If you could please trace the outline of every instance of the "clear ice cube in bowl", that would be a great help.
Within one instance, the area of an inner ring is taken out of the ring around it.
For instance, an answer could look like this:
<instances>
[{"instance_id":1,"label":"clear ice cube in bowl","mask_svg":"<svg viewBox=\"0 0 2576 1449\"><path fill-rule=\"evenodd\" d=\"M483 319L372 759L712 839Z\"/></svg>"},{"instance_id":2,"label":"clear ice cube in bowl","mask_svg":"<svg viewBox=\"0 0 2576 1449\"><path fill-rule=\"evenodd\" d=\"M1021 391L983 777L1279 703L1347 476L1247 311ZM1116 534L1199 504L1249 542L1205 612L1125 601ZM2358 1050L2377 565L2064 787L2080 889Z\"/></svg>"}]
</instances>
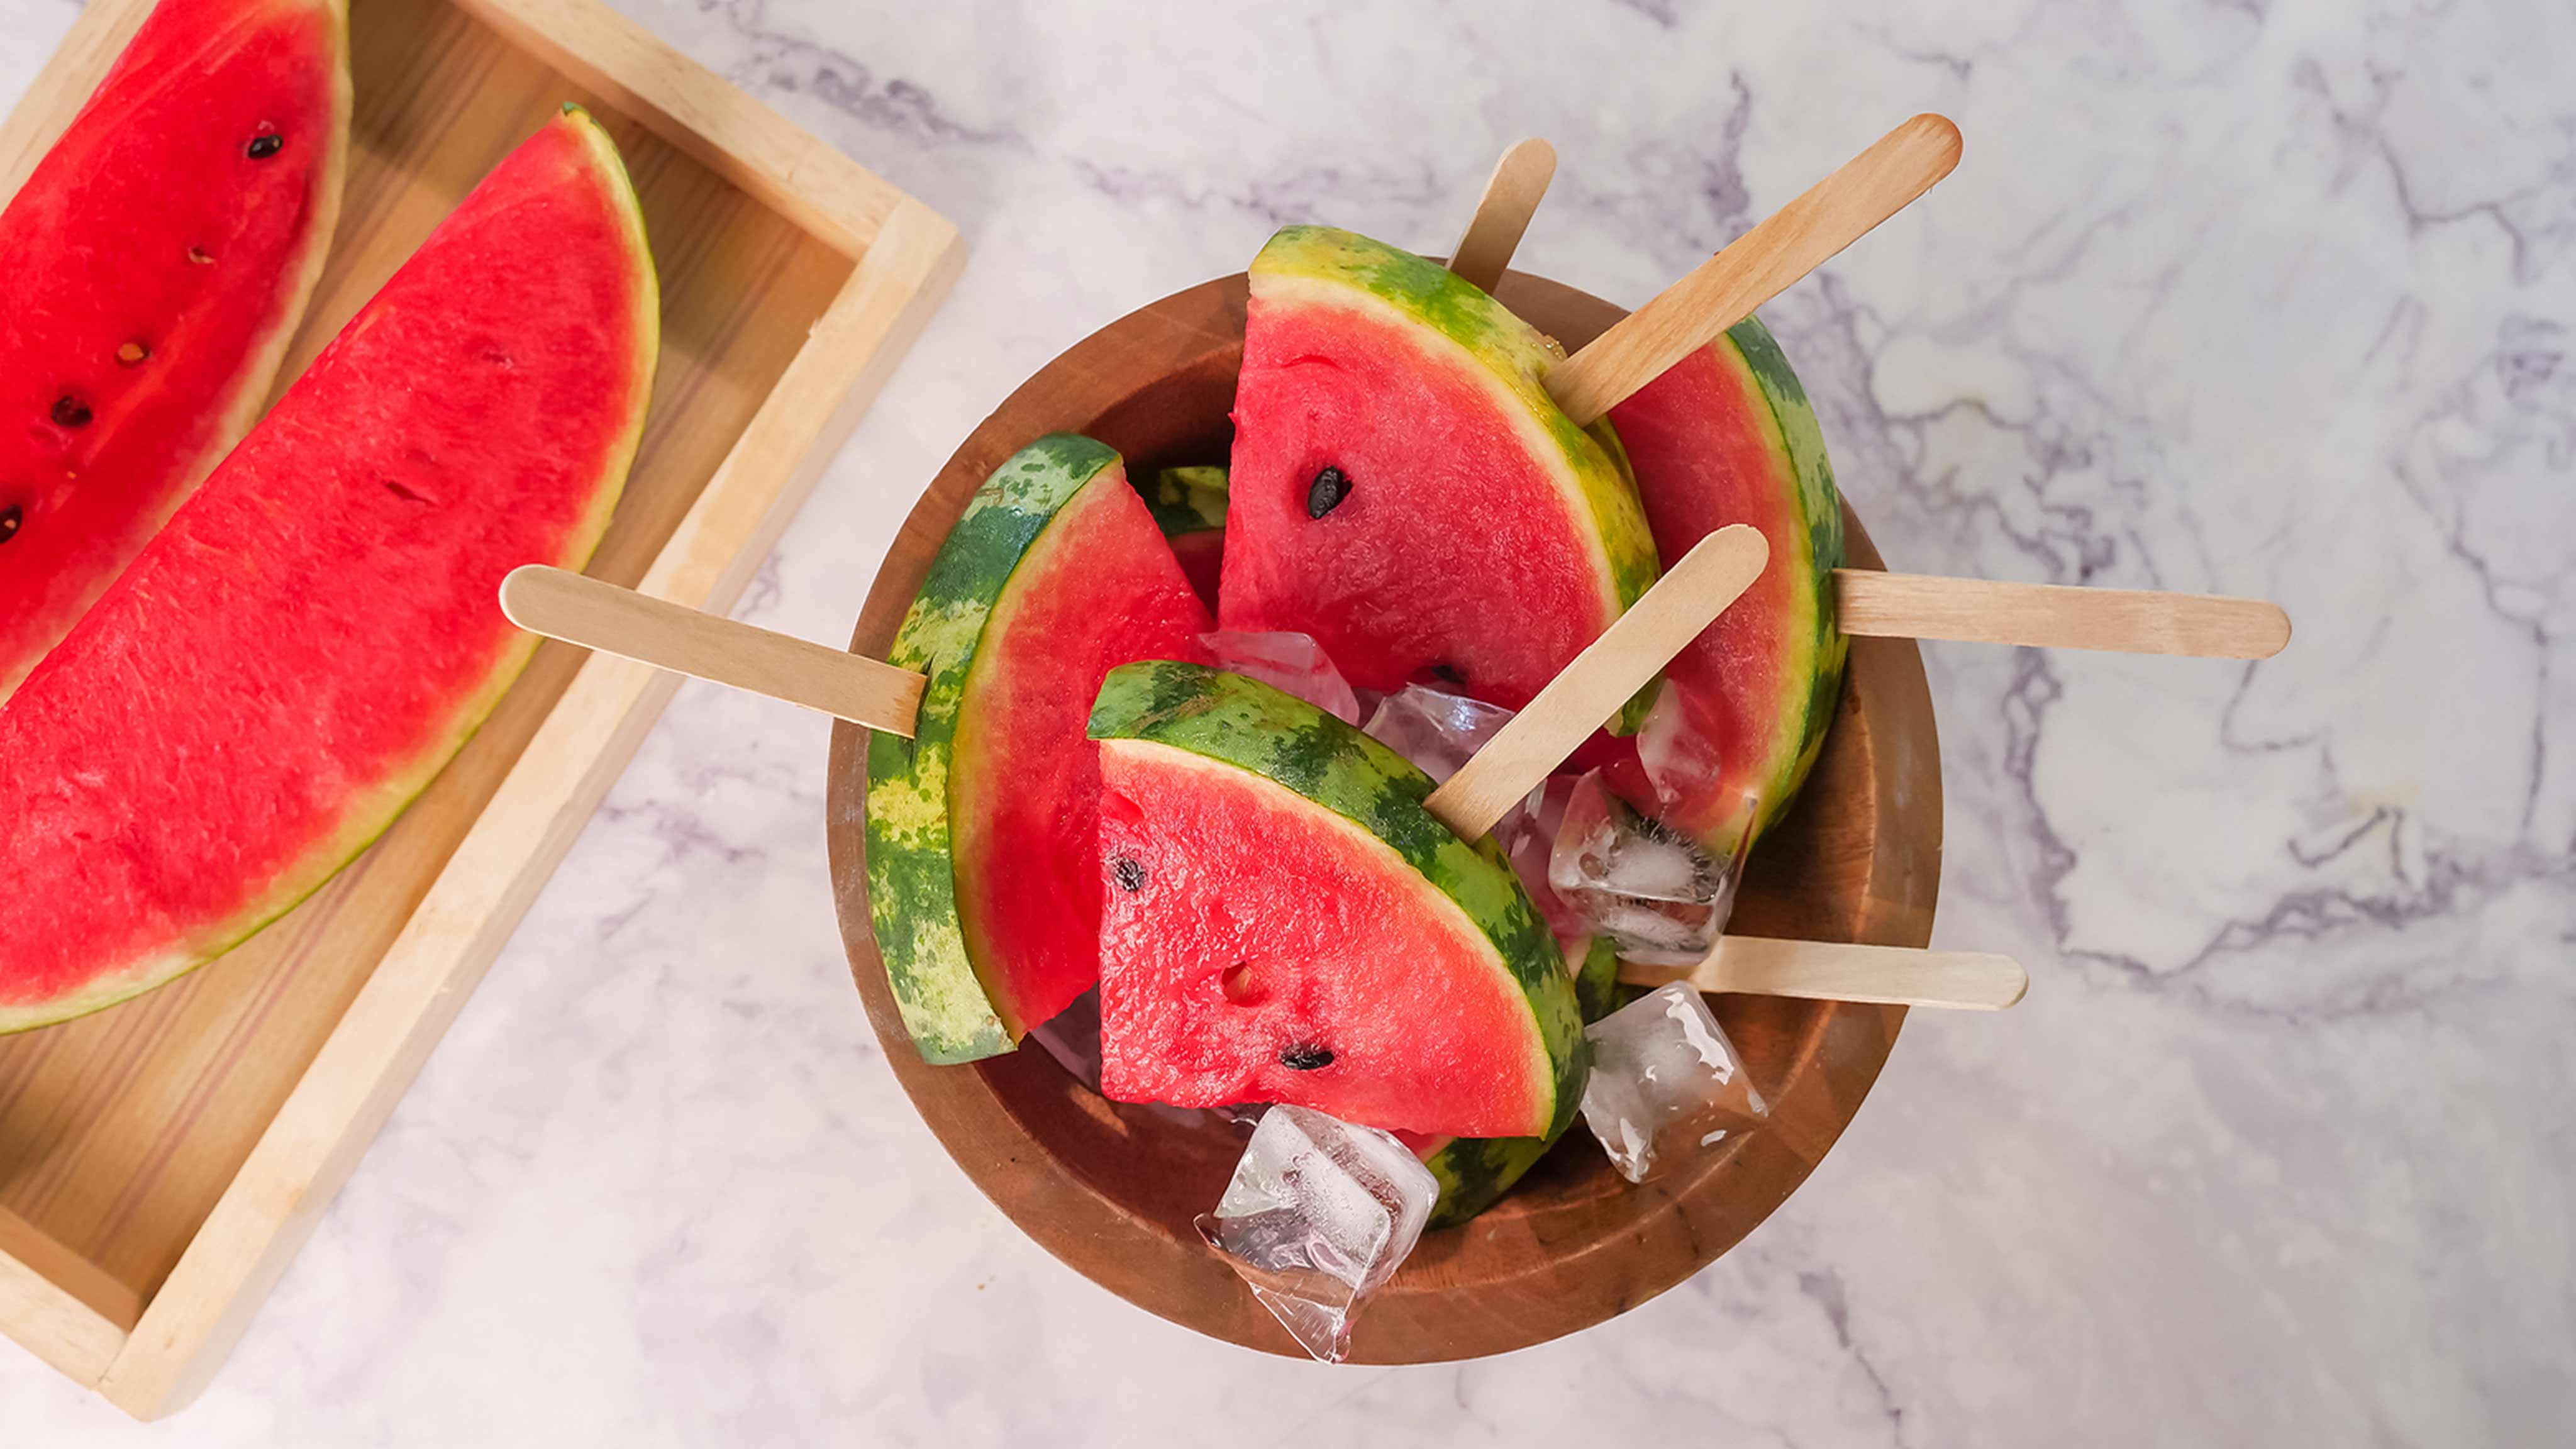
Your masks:
<instances>
[{"instance_id":1,"label":"clear ice cube in bowl","mask_svg":"<svg viewBox=\"0 0 2576 1449\"><path fill-rule=\"evenodd\" d=\"M1691 838L1639 813L1609 789L1596 770L1574 783L1549 855L1549 883L1567 906L1597 931L1615 940L1623 958L1650 964L1688 966L1704 958L1723 931L1733 903L1746 852L1742 840L1724 859L1716 858Z\"/></svg>"},{"instance_id":2,"label":"clear ice cube in bowl","mask_svg":"<svg viewBox=\"0 0 2576 1449\"><path fill-rule=\"evenodd\" d=\"M1658 1170L1758 1125L1769 1112L1735 1048L1697 990L1682 981L1662 986L1586 1028L1594 1059L1580 1108L1585 1120L1624 1179L1641 1183Z\"/></svg>"},{"instance_id":3,"label":"clear ice cube in bowl","mask_svg":"<svg viewBox=\"0 0 2576 1449\"><path fill-rule=\"evenodd\" d=\"M1263 682L1308 702L1355 726L1361 719L1357 695L1319 643L1304 633L1217 630L1201 634L1201 642L1214 654L1217 668Z\"/></svg>"},{"instance_id":4,"label":"clear ice cube in bowl","mask_svg":"<svg viewBox=\"0 0 2576 1449\"><path fill-rule=\"evenodd\" d=\"M1364 731L1419 767L1437 783L1445 783L1516 712L1470 697L1417 684L1409 684L1379 700L1363 727Z\"/></svg>"},{"instance_id":5,"label":"clear ice cube in bowl","mask_svg":"<svg viewBox=\"0 0 2576 1449\"><path fill-rule=\"evenodd\" d=\"M1439 1190L1431 1172L1390 1133L1342 1122L1321 1112L1291 1105L1272 1105L1263 1115L1216 1210L1195 1220L1202 1236L1226 1257L1254 1294L1310 1355L1323 1362L1340 1362L1347 1354L1351 1319L1368 1296L1384 1285L1415 1246Z\"/></svg>"}]
</instances>

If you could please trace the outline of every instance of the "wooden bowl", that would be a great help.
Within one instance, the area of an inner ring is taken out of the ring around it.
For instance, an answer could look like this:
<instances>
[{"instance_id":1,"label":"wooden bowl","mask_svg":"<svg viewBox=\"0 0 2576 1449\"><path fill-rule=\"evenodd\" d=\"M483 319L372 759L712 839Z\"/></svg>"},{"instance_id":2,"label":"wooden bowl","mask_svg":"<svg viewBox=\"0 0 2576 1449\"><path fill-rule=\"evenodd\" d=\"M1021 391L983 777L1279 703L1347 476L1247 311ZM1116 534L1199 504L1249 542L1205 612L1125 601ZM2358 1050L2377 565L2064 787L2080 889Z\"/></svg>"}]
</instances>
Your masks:
<instances>
[{"instance_id":1,"label":"wooden bowl","mask_svg":"<svg viewBox=\"0 0 2576 1449\"><path fill-rule=\"evenodd\" d=\"M1643 1187L1623 1183L1579 1127L1497 1207L1458 1229L1429 1234L1356 1322L1351 1359L1379 1363L1433 1362L1501 1353L1591 1326L1635 1306L1714 1260L1765 1218L1814 1168L1856 1112L1894 1043L1903 1008L1727 996L1713 1002L1774 1112L1769 1125ZM914 1051L889 993L871 927L864 870L865 731L836 727L828 767L827 827L840 923L854 977L890 1064L924 1118L969 1176L1023 1231L1076 1270L1145 1309L1218 1338L1289 1356L1300 1352L1191 1226L1221 1196L1246 1135L1205 1115L1106 1102L1034 1047L971 1066L927 1066ZM1932 928L1941 846L1941 788L1933 715L1919 654L1910 641L1855 638L1840 712L1798 806L1754 856L1732 922L1746 934L1923 946ZM1011 452L1050 430L1087 433L1122 451L1133 474L1158 465L1225 460L1244 326L1247 280L1238 274L1167 297L1094 334L1039 371L969 436L915 506L876 579L850 648L882 658L938 547L971 493ZM1622 312L1587 294L1515 272L1498 289L1502 301L1571 348L1593 338ZM1882 566L1869 538L1847 517L1852 565Z\"/></svg>"}]
</instances>

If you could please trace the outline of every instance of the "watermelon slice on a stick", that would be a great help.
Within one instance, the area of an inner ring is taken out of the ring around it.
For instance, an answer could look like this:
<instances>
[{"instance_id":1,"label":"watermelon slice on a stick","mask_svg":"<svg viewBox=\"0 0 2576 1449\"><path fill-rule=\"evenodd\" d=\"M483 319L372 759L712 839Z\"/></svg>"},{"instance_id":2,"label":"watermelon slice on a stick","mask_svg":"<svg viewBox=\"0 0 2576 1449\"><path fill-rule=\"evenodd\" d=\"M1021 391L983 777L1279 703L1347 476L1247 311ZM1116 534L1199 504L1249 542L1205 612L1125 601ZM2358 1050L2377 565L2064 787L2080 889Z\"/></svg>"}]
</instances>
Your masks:
<instances>
[{"instance_id":1,"label":"watermelon slice on a stick","mask_svg":"<svg viewBox=\"0 0 2576 1449\"><path fill-rule=\"evenodd\" d=\"M0 700L57 643L249 427L267 396L324 260L340 202L351 103L343 0L160 0L92 96L0 213L0 581Z\"/></svg>"},{"instance_id":2,"label":"watermelon slice on a stick","mask_svg":"<svg viewBox=\"0 0 2576 1449\"><path fill-rule=\"evenodd\" d=\"M498 166L395 274L0 711L0 857L12 868L12 908L0 912L0 1031L32 1027L94 1010L158 985L234 946L328 879L394 819L472 734L533 650L493 604L498 582L531 560L579 566L602 535L640 436L658 345L657 287L634 195L610 139L588 116L569 108Z\"/></svg>"}]
</instances>

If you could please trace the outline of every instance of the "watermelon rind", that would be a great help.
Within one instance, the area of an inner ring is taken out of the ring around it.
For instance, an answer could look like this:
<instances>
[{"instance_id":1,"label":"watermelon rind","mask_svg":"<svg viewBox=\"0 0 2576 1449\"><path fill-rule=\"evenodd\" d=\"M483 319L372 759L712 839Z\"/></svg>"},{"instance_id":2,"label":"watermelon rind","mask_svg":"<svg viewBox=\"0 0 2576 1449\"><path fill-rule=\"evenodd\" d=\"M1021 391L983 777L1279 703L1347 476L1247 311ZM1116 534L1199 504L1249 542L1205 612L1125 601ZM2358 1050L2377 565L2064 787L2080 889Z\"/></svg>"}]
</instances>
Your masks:
<instances>
[{"instance_id":1,"label":"watermelon rind","mask_svg":"<svg viewBox=\"0 0 2576 1449\"><path fill-rule=\"evenodd\" d=\"M890 989L916 1049L931 1063L958 1064L1011 1051L1030 1024L1005 1020L969 950L957 897L956 842L950 815L950 788L958 722L985 628L1016 572L1055 517L1086 485L1123 465L1116 451L1085 436L1057 434L1040 438L1004 461L973 494L938 552L886 658L927 678L912 740L877 731L869 739L866 860L871 914Z\"/></svg>"},{"instance_id":2,"label":"watermelon rind","mask_svg":"<svg viewBox=\"0 0 2576 1449\"><path fill-rule=\"evenodd\" d=\"M1157 525L1167 539L1224 529L1228 497L1228 469L1222 465L1196 465L1161 468L1153 474L1150 486L1140 490Z\"/></svg>"},{"instance_id":3,"label":"watermelon rind","mask_svg":"<svg viewBox=\"0 0 2576 1449\"><path fill-rule=\"evenodd\" d=\"M1541 379L1564 356L1555 343L1487 294L1438 263L1355 233L1321 226L1290 226L1273 235L1249 268L1253 296L1266 307L1354 309L1401 328L1425 351L1447 350L1449 361L1484 381L1531 456L1540 460L1587 520L1594 575L1603 581L1605 617L1614 617L1636 601L1661 573L1651 535L1612 426L1605 421L1579 428L1546 391Z\"/></svg>"},{"instance_id":4,"label":"watermelon rind","mask_svg":"<svg viewBox=\"0 0 2576 1449\"><path fill-rule=\"evenodd\" d=\"M448 725L417 752L407 766L352 794L338 830L304 849L299 861L263 892L225 919L201 929L169 948L97 978L76 992L27 1005L0 1004L0 1035L46 1026L102 1010L164 985L242 945L325 885L395 823L480 728L536 651L537 637L521 634L496 659L479 689L455 703ZM566 104L562 121L583 144L590 171L625 227L635 319L626 419L602 456L597 482L584 517L567 536L558 557L541 561L576 570L586 563L606 530L641 438L659 349L659 288L639 203L616 147L594 118L578 106ZM373 302L349 323L351 330L368 326ZM442 228L422 249L423 256L446 234Z\"/></svg>"},{"instance_id":5,"label":"watermelon rind","mask_svg":"<svg viewBox=\"0 0 2576 1449\"><path fill-rule=\"evenodd\" d=\"M1425 1226L1428 1231L1461 1225L1494 1205L1561 1139L1561 1130L1546 1137L1486 1139L1450 1138L1421 1156L1439 1185L1439 1193ZM1618 962L1615 943L1607 937L1589 938L1573 980L1581 1019L1590 1024L1616 1007Z\"/></svg>"},{"instance_id":6,"label":"watermelon rind","mask_svg":"<svg viewBox=\"0 0 2576 1449\"><path fill-rule=\"evenodd\" d=\"M1341 719L1267 684L1197 664L1146 660L1110 670L1093 707L1088 733L1095 740L1132 740L1189 753L1259 777L1339 818L1352 833L1392 853L1392 865L1421 878L1426 903L1455 911L1494 947L1496 969L1506 972L1529 1008L1532 1073L1551 1083L1548 1137L1563 1130L1576 1113L1589 1056L1575 992L1561 949L1500 849L1490 837L1471 844L1452 832L1424 804L1435 785L1418 767Z\"/></svg>"}]
</instances>

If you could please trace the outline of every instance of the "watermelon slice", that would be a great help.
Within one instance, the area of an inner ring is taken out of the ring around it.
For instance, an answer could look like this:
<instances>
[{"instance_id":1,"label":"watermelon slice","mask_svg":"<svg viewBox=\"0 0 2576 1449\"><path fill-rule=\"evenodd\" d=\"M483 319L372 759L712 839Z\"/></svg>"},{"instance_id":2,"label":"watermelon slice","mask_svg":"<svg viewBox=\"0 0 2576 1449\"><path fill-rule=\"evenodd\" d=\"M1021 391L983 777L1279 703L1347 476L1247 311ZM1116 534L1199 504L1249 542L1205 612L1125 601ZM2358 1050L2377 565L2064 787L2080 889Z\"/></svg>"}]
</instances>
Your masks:
<instances>
[{"instance_id":1,"label":"watermelon slice","mask_svg":"<svg viewBox=\"0 0 2576 1449\"><path fill-rule=\"evenodd\" d=\"M1649 586L1658 573L1652 542L1610 429L1578 430L1546 394L1539 377L1561 354L1533 328L1438 264L1344 231L1294 226L1275 235L1252 264L1244 360L1238 383L1220 619L1227 630L1300 632L1318 639L1355 687L1386 691L1435 673L1498 705L1520 707Z\"/></svg>"},{"instance_id":2,"label":"watermelon slice","mask_svg":"<svg viewBox=\"0 0 2576 1449\"><path fill-rule=\"evenodd\" d=\"M258 415L321 268L339 206L350 103L344 6L339 0L161 0L80 112L0 214L0 497L0 700L97 599Z\"/></svg>"},{"instance_id":3,"label":"watermelon slice","mask_svg":"<svg viewBox=\"0 0 2576 1449\"><path fill-rule=\"evenodd\" d=\"M1402 757L1325 712L1261 683L1197 665L1154 661L1110 671L1088 727L1101 746L1100 828L1102 1089L1111 1098L1199 1108L1248 1101L1294 1102L1364 1126L1463 1137L1546 1137L1563 1128L1577 1107L1585 1061L1578 1006L1562 952L1496 845L1461 841L1423 807L1433 782Z\"/></svg>"},{"instance_id":4,"label":"watermelon slice","mask_svg":"<svg viewBox=\"0 0 2576 1449\"><path fill-rule=\"evenodd\" d=\"M634 196L610 140L587 116L569 109L503 161L384 286L0 711L0 857L10 871L10 908L0 912L0 1031L27 1028L97 1009L160 984L235 945L327 880L398 815L472 733L534 649L495 602L501 576L525 562L579 567L603 532L640 434L658 343L657 288Z\"/></svg>"},{"instance_id":5,"label":"watermelon slice","mask_svg":"<svg viewBox=\"0 0 2576 1449\"><path fill-rule=\"evenodd\" d=\"M912 741L881 733L870 739L867 854L871 912L893 993L917 1048L931 1062L964 1062L1009 1051L1030 1028L1053 1016L1098 980L1099 908L1094 880L1098 755L1083 733L1090 704L1110 666L1141 658L1201 659L1208 619L1112 449L1084 437L1053 434L1014 454L979 489L945 541L889 652L890 661L930 676Z\"/></svg>"},{"instance_id":6,"label":"watermelon slice","mask_svg":"<svg viewBox=\"0 0 2576 1449\"><path fill-rule=\"evenodd\" d=\"M1604 762L1605 779L1631 803L1696 837L1722 857L1771 826L1786 810L1816 759L1838 703L1847 646L1833 614L1833 571L1844 562L1841 506L1819 426L1796 375L1767 328L1749 317L1711 346L1694 352L1610 412L1634 469L1659 552L1672 561L1719 527L1745 522L1760 528L1771 548L1771 565L1743 596L1666 667L1663 708L1681 710L1677 727L1714 749L1715 773L1683 772L1679 799L1661 799L1630 749Z\"/></svg>"},{"instance_id":7,"label":"watermelon slice","mask_svg":"<svg viewBox=\"0 0 2576 1449\"><path fill-rule=\"evenodd\" d=\"M1398 1133L1439 1183L1439 1193L1425 1227L1432 1230L1461 1225L1492 1206L1555 1145L1556 1137L1464 1138ZM1583 1020L1588 1024L1608 1014L1618 1003L1618 960L1614 944L1604 937L1587 937L1561 943Z\"/></svg>"}]
</instances>

